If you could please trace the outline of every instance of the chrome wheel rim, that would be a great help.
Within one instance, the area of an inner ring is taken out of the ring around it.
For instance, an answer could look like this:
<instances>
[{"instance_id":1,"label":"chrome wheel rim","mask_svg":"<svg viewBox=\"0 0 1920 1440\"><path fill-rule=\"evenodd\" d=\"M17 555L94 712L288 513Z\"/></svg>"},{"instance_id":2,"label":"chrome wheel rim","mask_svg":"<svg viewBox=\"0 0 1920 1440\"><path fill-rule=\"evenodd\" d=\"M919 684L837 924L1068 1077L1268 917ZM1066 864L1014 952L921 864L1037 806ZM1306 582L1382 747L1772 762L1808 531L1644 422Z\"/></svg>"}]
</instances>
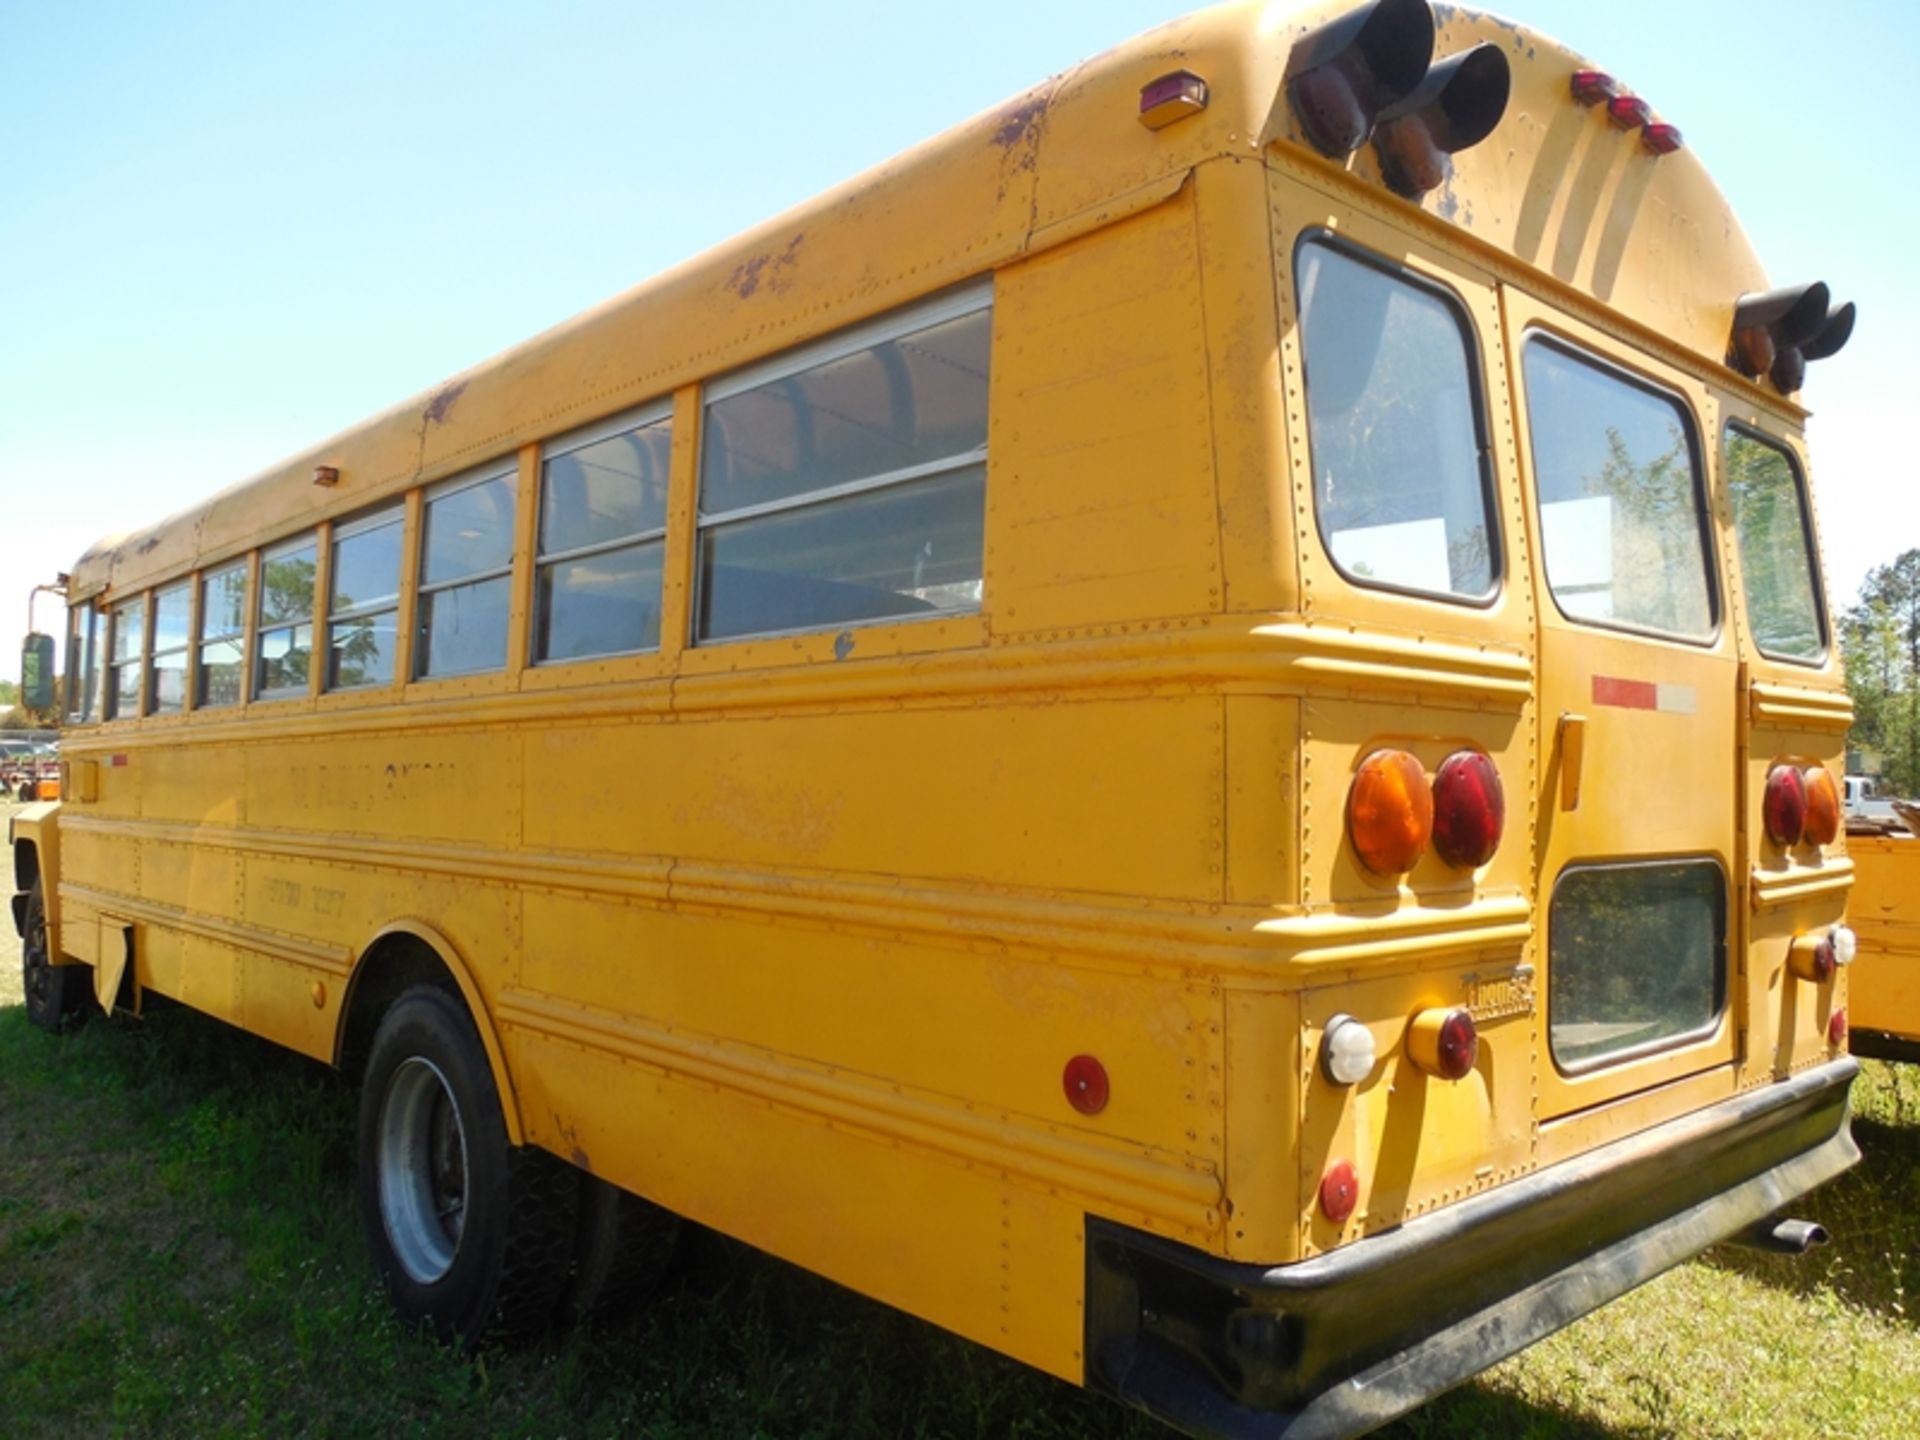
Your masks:
<instances>
[{"instance_id":1,"label":"chrome wheel rim","mask_svg":"<svg viewBox=\"0 0 1920 1440\"><path fill-rule=\"evenodd\" d=\"M404 1061L390 1077L382 1105L378 1153L380 1211L388 1241L402 1269L415 1283L430 1284L441 1280L451 1268L463 1233L467 1198L467 1152L460 1112L444 1075L431 1061L415 1056Z\"/></svg>"}]
</instances>

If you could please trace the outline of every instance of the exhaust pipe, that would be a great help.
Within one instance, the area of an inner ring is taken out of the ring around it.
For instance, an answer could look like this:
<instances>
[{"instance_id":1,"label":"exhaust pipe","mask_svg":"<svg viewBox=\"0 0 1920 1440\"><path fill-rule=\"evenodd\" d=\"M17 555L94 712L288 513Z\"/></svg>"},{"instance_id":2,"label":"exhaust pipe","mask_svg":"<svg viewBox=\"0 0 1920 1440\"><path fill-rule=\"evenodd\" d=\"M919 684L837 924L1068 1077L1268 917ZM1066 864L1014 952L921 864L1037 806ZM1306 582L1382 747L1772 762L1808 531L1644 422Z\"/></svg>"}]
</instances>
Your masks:
<instances>
[{"instance_id":1,"label":"exhaust pipe","mask_svg":"<svg viewBox=\"0 0 1920 1440\"><path fill-rule=\"evenodd\" d=\"M1785 1219L1777 1221L1766 1221L1730 1239L1729 1243L1776 1254L1804 1255L1814 1246L1828 1244L1829 1236L1824 1227L1814 1222L1795 1219Z\"/></svg>"}]
</instances>

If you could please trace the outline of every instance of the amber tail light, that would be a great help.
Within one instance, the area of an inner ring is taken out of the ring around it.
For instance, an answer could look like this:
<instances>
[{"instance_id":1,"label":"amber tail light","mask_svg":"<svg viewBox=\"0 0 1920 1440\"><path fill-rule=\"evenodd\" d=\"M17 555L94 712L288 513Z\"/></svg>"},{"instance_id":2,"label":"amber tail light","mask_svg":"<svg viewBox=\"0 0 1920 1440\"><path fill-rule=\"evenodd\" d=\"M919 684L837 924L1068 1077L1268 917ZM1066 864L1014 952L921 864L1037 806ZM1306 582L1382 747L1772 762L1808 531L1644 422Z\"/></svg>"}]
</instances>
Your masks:
<instances>
[{"instance_id":1,"label":"amber tail light","mask_svg":"<svg viewBox=\"0 0 1920 1440\"><path fill-rule=\"evenodd\" d=\"M1434 799L1423 768L1417 758L1402 750L1376 750L1361 764L1350 789L1347 820L1350 839L1364 867L1378 875L1394 876L1410 872L1428 846L1434 823Z\"/></svg>"}]
</instances>

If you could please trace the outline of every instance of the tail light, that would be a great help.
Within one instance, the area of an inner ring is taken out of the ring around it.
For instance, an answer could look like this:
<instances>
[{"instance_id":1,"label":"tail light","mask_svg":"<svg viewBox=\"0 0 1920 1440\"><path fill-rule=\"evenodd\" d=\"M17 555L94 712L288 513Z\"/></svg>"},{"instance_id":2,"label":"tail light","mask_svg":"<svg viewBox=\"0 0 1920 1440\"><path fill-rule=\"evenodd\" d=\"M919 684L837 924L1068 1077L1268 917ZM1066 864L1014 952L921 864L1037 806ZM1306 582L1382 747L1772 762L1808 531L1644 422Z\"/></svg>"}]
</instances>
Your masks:
<instances>
[{"instance_id":1,"label":"tail light","mask_svg":"<svg viewBox=\"0 0 1920 1440\"><path fill-rule=\"evenodd\" d=\"M1459 1081L1473 1070L1477 1056L1477 1028L1469 1011L1463 1008L1426 1010L1416 1015L1409 1028L1406 1043L1407 1053L1417 1067L1427 1073L1449 1081Z\"/></svg>"},{"instance_id":2,"label":"tail light","mask_svg":"<svg viewBox=\"0 0 1920 1440\"><path fill-rule=\"evenodd\" d=\"M1472 869L1487 863L1497 850L1504 826L1504 793L1496 767L1487 755L1474 751L1462 751L1448 757L1439 767L1433 785L1433 844L1436 851L1450 866Z\"/></svg>"},{"instance_id":3,"label":"tail light","mask_svg":"<svg viewBox=\"0 0 1920 1440\"><path fill-rule=\"evenodd\" d=\"M1801 771L1792 765L1776 765L1768 775L1763 798L1763 819L1769 837L1778 845L1789 848L1799 844L1805 832L1808 808L1806 784Z\"/></svg>"},{"instance_id":4,"label":"tail light","mask_svg":"<svg viewBox=\"0 0 1920 1440\"><path fill-rule=\"evenodd\" d=\"M1838 837L1842 821L1842 807L1838 787L1829 770L1823 765L1808 766L1803 773L1806 802L1804 837L1811 844L1823 846L1833 843Z\"/></svg>"},{"instance_id":5,"label":"tail light","mask_svg":"<svg viewBox=\"0 0 1920 1440\"><path fill-rule=\"evenodd\" d=\"M1424 853L1431 837L1434 819L1433 796L1420 762L1408 752L1389 749L1374 752L1361 764L1350 790L1347 819L1350 839L1359 858L1368 870L1383 876L1396 876L1410 871Z\"/></svg>"}]
</instances>

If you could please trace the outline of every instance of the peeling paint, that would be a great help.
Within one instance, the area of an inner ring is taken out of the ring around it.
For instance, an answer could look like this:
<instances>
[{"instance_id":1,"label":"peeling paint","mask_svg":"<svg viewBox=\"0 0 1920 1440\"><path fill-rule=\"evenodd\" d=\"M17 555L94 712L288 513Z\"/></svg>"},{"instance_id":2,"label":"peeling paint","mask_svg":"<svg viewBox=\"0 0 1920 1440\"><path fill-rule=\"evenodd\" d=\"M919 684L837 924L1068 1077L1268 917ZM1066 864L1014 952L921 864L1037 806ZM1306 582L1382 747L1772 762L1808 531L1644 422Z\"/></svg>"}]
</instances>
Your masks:
<instances>
[{"instance_id":1,"label":"peeling paint","mask_svg":"<svg viewBox=\"0 0 1920 1440\"><path fill-rule=\"evenodd\" d=\"M833 647L836 660L844 660L853 651L855 642L851 633L847 631L841 631L835 638Z\"/></svg>"},{"instance_id":2,"label":"peeling paint","mask_svg":"<svg viewBox=\"0 0 1920 1440\"><path fill-rule=\"evenodd\" d=\"M790 271L796 264L805 235L805 231L794 234L782 252L758 254L732 270L724 287L742 299L750 298L764 283L771 292L778 293L786 290L791 283Z\"/></svg>"},{"instance_id":3,"label":"peeling paint","mask_svg":"<svg viewBox=\"0 0 1920 1440\"><path fill-rule=\"evenodd\" d=\"M434 396L423 413L424 420L430 425L445 424L453 409L465 390L467 382L463 381L447 387Z\"/></svg>"},{"instance_id":4,"label":"peeling paint","mask_svg":"<svg viewBox=\"0 0 1920 1440\"><path fill-rule=\"evenodd\" d=\"M1010 109L1002 118L1002 123L992 136L992 143L1003 149L1010 150L1028 141L1037 129L1047 110L1047 99L1043 96L1038 96Z\"/></svg>"}]
</instances>

